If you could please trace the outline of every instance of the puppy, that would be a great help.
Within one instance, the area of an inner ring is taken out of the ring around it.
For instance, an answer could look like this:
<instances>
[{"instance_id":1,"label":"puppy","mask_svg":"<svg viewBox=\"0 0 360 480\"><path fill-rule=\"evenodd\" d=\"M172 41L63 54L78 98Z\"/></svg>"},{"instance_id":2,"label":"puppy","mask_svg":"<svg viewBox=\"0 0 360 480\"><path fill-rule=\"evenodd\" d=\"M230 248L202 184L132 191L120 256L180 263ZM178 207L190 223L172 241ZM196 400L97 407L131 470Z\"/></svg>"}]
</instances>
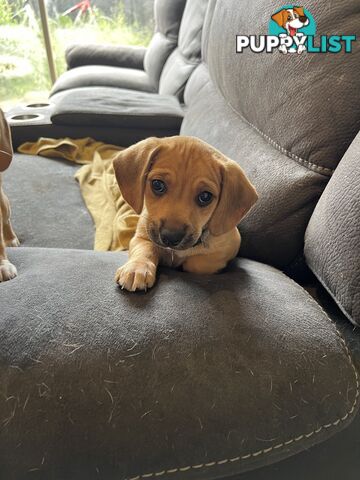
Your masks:
<instances>
[{"instance_id":1,"label":"puppy","mask_svg":"<svg viewBox=\"0 0 360 480\"><path fill-rule=\"evenodd\" d=\"M275 14L271 17L278 25L285 29L288 35L292 37L297 35L297 30L309 24L309 20L305 14L303 7L295 7L287 9L283 9Z\"/></svg>"},{"instance_id":2,"label":"puppy","mask_svg":"<svg viewBox=\"0 0 360 480\"><path fill-rule=\"evenodd\" d=\"M214 148L204 142L192 137L177 136L168 138L150 138L140 142L119 153L113 164L116 178L123 196L126 201L140 216L136 232L130 243L128 262L117 271L115 280L123 288L129 291L146 290L154 285L158 264L175 267L182 267L184 271L202 274L212 274L224 268L230 260L237 255L240 245L240 236L237 225L257 200L257 193L238 164L226 157Z\"/></svg>"},{"instance_id":3,"label":"puppy","mask_svg":"<svg viewBox=\"0 0 360 480\"><path fill-rule=\"evenodd\" d=\"M11 141L10 130L3 113L0 108L0 282L9 280L13 278L17 275L17 271L15 267L7 258L5 248L7 246L18 246L19 242L12 228L10 221L10 207L8 199L2 189L2 185L1 172L7 168L11 162L13 153Z\"/></svg>"}]
</instances>

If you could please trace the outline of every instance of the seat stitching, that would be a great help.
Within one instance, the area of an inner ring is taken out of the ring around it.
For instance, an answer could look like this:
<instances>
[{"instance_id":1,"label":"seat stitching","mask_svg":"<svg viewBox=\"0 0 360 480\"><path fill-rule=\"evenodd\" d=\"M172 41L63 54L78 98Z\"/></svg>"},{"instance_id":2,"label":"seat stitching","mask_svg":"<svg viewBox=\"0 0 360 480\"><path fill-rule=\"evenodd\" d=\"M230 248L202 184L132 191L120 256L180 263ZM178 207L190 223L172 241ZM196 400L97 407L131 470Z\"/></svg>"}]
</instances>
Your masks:
<instances>
[{"instance_id":1,"label":"seat stitching","mask_svg":"<svg viewBox=\"0 0 360 480\"><path fill-rule=\"evenodd\" d=\"M248 120L228 101L220 88L216 83L217 82L212 81L212 84L233 112L262 136L272 145L277 149L298 163L311 170L329 177L333 174L334 170L311 162L289 151L280 145L274 140L262 131ZM211 76L209 71L209 75L211 79Z\"/></svg>"},{"instance_id":2,"label":"seat stitching","mask_svg":"<svg viewBox=\"0 0 360 480\"><path fill-rule=\"evenodd\" d=\"M314 435L319 433L323 430L336 426L348 419L356 409L360 393L360 387L359 376L348 347L345 340L336 326L335 322L330 318L319 303L315 301L308 292L304 290L308 298L307 303L312 304L317 306L329 321L336 335L339 339L344 352L353 371L356 385L356 391L353 403L350 410L343 416L336 419L335 421L325 424L314 430L300 435L267 448L245 454L240 456L204 463L182 467L178 467L160 471L162 472L146 473L133 477L127 479L129 480L138 480L155 477L168 474L183 472L185 471L216 466L220 466L225 464L239 462L253 457L254 458L268 453L304 439L309 438ZM298 287L298 284L288 276L280 272L285 277Z\"/></svg>"},{"instance_id":3,"label":"seat stitching","mask_svg":"<svg viewBox=\"0 0 360 480\"><path fill-rule=\"evenodd\" d=\"M233 112L262 136L273 146L278 150L285 154L293 160L309 169L317 172L326 176L330 176L333 174L334 170L330 168L315 164L289 151L283 147L253 124L237 111L230 102L226 101L227 105L233 110ZM226 98L222 95L224 99Z\"/></svg>"}]
</instances>

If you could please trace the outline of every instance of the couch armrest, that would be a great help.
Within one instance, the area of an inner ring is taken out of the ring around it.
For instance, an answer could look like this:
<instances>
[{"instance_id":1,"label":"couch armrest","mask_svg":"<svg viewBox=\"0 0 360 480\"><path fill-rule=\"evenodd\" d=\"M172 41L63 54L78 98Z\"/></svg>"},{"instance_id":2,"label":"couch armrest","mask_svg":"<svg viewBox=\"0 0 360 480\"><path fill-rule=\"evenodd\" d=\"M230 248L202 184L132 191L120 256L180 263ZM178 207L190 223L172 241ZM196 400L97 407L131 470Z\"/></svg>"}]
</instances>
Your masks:
<instances>
[{"instance_id":1,"label":"couch armrest","mask_svg":"<svg viewBox=\"0 0 360 480\"><path fill-rule=\"evenodd\" d=\"M184 112L177 99L172 96L107 87L85 87L63 91L51 97L54 105L50 120L57 125L71 125L92 126L121 128L144 129L157 128L165 131L170 130L179 132L183 118Z\"/></svg>"},{"instance_id":2,"label":"couch armrest","mask_svg":"<svg viewBox=\"0 0 360 480\"><path fill-rule=\"evenodd\" d=\"M160 268L155 286L145 294L121 291L113 282L114 271L128 260L125 252L98 252L82 250L22 247L9 250L9 257L19 270L19 277L1 286L0 344L1 348L0 376L1 478L15 480L30 478L28 470L38 468L38 479L97 479L96 471L104 473L103 479L179 480L239 478L240 473L281 460L327 439L350 424L357 409L358 385L357 373L345 345L329 319L316 302L302 289L280 272L268 266L244 259L235 261L228 270L217 275L196 275L171 269Z\"/></svg>"},{"instance_id":3,"label":"couch armrest","mask_svg":"<svg viewBox=\"0 0 360 480\"><path fill-rule=\"evenodd\" d=\"M360 325L360 266L359 262L360 252L360 188L359 184L360 176L360 166L359 162L360 150L360 132L354 140L340 162L322 195L315 209L308 225L305 237L305 257L310 268L332 297L349 320L356 325Z\"/></svg>"},{"instance_id":4,"label":"couch armrest","mask_svg":"<svg viewBox=\"0 0 360 480\"><path fill-rule=\"evenodd\" d=\"M67 48L65 55L68 69L86 65L106 65L130 68L143 70L143 66L146 47L99 44L81 44L79 45L72 45Z\"/></svg>"}]
</instances>

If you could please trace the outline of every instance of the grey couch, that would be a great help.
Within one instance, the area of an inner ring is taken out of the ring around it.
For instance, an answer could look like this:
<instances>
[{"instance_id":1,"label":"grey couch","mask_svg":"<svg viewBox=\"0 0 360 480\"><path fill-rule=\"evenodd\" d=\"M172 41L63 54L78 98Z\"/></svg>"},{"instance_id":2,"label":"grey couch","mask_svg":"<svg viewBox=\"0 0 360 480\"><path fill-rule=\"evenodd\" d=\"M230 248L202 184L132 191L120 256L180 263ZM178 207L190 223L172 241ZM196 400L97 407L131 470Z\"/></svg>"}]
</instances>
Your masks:
<instances>
[{"instance_id":1,"label":"grey couch","mask_svg":"<svg viewBox=\"0 0 360 480\"><path fill-rule=\"evenodd\" d=\"M279 6L270 0L251 2L209 0L202 38L202 62L192 74L185 91L186 111L180 134L197 136L210 143L241 164L259 192L260 200L240 226L243 242L239 257L219 275L198 276L163 268L154 288L145 294L132 294L119 290L113 282L114 271L127 258L126 254L90 251L94 231L73 178L74 167L59 161L17 155L3 182L13 203L13 221L24 246L8 253L20 272L17 279L0 285L1 358L0 433L0 477L8 479L174 479L299 480L358 479L360 468L360 420L359 413L360 323L360 191L359 187L360 123L358 76L359 50L356 46L351 54L254 54L250 52L235 54L235 34L267 33L268 20ZM359 34L359 6L355 0L343 2L341 20L338 9L321 0L306 5L317 21L318 32L331 34L340 30L345 34Z\"/></svg>"},{"instance_id":2,"label":"grey couch","mask_svg":"<svg viewBox=\"0 0 360 480\"><path fill-rule=\"evenodd\" d=\"M184 113L183 106L184 89L189 78L201 61L201 45L202 29L208 0L156 0L155 5L156 31L147 49L135 47L97 45L81 45L70 47L67 52L69 70L59 77L52 89L48 106L17 106L7 113L12 128L15 147L25 141L35 140L41 136L57 138L67 136L76 137L91 136L103 141L127 146L150 136L164 136L175 135L179 133Z\"/></svg>"},{"instance_id":3,"label":"grey couch","mask_svg":"<svg viewBox=\"0 0 360 480\"><path fill-rule=\"evenodd\" d=\"M66 99L71 95L73 99L78 99L79 92L77 89L85 87L109 87L127 90L118 92L117 96L124 95L131 99L134 91L157 93L161 95L173 95L182 101L184 88L189 77L201 60L201 33L208 0L156 0L154 5L156 26L156 30L148 48L100 45L77 45L69 47L66 53L67 62L69 70L60 76L52 88L51 96L63 91L67 91ZM53 101L60 103L57 99L53 97Z\"/></svg>"},{"instance_id":4,"label":"grey couch","mask_svg":"<svg viewBox=\"0 0 360 480\"><path fill-rule=\"evenodd\" d=\"M158 92L161 72L170 54L177 48L179 31L186 0L155 0L154 5L154 13L156 30L148 48L117 45L81 44L71 45L65 52L68 71L58 79L53 88L53 93L74 88L86 86L108 86L152 92Z\"/></svg>"}]
</instances>

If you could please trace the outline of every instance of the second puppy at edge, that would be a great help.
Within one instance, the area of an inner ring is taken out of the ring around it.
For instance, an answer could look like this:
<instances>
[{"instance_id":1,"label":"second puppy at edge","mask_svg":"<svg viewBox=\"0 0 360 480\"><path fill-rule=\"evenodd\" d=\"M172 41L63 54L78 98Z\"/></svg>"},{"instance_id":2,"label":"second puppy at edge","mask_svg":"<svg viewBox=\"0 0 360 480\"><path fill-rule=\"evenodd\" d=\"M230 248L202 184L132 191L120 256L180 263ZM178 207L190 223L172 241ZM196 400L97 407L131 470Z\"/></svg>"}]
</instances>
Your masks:
<instances>
[{"instance_id":1,"label":"second puppy at edge","mask_svg":"<svg viewBox=\"0 0 360 480\"><path fill-rule=\"evenodd\" d=\"M129 261L117 270L115 278L118 284L127 291L146 290L154 285L158 264L176 267L182 266L185 271L201 274L212 274L224 268L230 260L237 255L240 245L240 236L237 225L257 200L257 193L240 166L206 143L193 137L178 136L165 138L149 138L134 145L119 153L113 164L116 178L125 201L140 215L135 235L130 242Z\"/></svg>"}]
</instances>

